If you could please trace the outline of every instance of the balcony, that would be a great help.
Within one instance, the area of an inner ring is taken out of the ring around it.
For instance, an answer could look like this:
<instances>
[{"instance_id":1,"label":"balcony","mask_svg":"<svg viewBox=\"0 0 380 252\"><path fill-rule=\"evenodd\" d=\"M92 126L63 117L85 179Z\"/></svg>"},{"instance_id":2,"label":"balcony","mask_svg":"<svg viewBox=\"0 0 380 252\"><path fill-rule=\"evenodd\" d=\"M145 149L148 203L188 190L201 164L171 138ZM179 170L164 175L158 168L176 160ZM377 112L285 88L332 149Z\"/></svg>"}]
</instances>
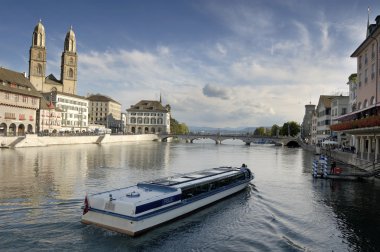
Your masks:
<instances>
[{"instance_id":1,"label":"balcony","mask_svg":"<svg viewBox=\"0 0 380 252\"><path fill-rule=\"evenodd\" d=\"M378 115L376 116L372 116L360 119L349 121L348 121L333 125L329 126L332 131L340 131L356 129L363 128L375 127L380 126L380 116Z\"/></svg>"}]
</instances>

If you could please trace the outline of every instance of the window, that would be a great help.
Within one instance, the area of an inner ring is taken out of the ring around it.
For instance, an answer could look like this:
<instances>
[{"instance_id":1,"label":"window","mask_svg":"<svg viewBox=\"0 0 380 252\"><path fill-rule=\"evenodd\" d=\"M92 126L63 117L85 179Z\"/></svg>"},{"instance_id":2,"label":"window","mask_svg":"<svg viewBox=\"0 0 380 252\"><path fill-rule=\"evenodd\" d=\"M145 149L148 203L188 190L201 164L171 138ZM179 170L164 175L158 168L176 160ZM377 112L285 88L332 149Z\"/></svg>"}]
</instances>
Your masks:
<instances>
[{"instance_id":1,"label":"window","mask_svg":"<svg viewBox=\"0 0 380 252\"><path fill-rule=\"evenodd\" d=\"M5 99L9 100L9 93L5 93Z\"/></svg>"},{"instance_id":2,"label":"window","mask_svg":"<svg viewBox=\"0 0 380 252\"><path fill-rule=\"evenodd\" d=\"M156 124L156 119L155 118L151 118L151 124Z\"/></svg>"},{"instance_id":3,"label":"window","mask_svg":"<svg viewBox=\"0 0 380 252\"><path fill-rule=\"evenodd\" d=\"M372 81L374 79L375 75L375 64L372 64L371 77Z\"/></svg>"},{"instance_id":4,"label":"window","mask_svg":"<svg viewBox=\"0 0 380 252\"><path fill-rule=\"evenodd\" d=\"M28 103L28 97L24 96L23 97L23 101L24 103Z\"/></svg>"},{"instance_id":5,"label":"window","mask_svg":"<svg viewBox=\"0 0 380 252\"><path fill-rule=\"evenodd\" d=\"M367 83L368 81L368 72L366 68L365 73L365 77L364 82Z\"/></svg>"},{"instance_id":6,"label":"window","mask_svg":"<svg viewBox=\"0 0 380 252\"><path fill-rule=\"evenodd\" d=\"M42 72L42 65L41 64L37 64L37 68L36 71L37 69L37 74L40 75L44 74Z\"/></svg>"},{"instance_id":7,"label":"window","mask_svg":"<svg viewBox=\"0 0 380 252\"><path fill-rule=\"evenodd\" d=\"M140 116L137 120L138 125L139 124L142 124L142 118Z\"/></svg>"},{"instance_id":8,"label":"window","mask_svg":"<svg viewBox=\"0 0 380 252\"><path fill-rule=\"evenodd\" d=\"M68 72L68 77L72 78L74 74L73 70L71 67Z\"/></svg>"},{"instance_id":9,"label":"window","mask_svg":"<svg viewBox=\"0 0 380 252\"><path fill-rule=\"evenodd\" d=\"M19 95L16 94L14 95L15 101L16 102L20 101L19 100Z\"/></svg>"},{"instance_id":10,"label":"window","mask_svg":"<svg viewBox=\"0 0 380 252\"><path fill-rule=\"evenodd\" d=\"M342 108L342 115L345 115L347 113L347 109L346 108Z\"/></svg>"},{"instance_id":11,"label":"window","mask_svg":"<svg viewBox=\"0 0 380 252\"><path fill-rule=\"evenodd\" d=\"M136 123L136 118L135 117L131 117L130 122L130 123L134 123L132 124Z\"/></svg>"},{"instance_id":12,"label":"window","mask_svg":"<svg viewBox=\"0 0 380 252\"><path fill-rule=\"evenodd\" d=\"M157 123L158 124L163 124L163 119L162 118L158 118Z\"/></svg>"},{"instance_id":13,"label":"window","mask_svg":"<svg viewBox=\"0 0 380 252\"><path fill-rule=\"evenodd\" d=\"M361 108L361 102L359 102L358 106L358 110L362 109Z\"/></svg>"},{"instance_id":14,"label":"window","mask_svg":"<svg viewBox=\"0 0 380 252\"><path fill-rule=\"evenodd\" d=\"M376 97L372 96L370 101L370 105L374 105L375 103L375 98Z\"/></svg>"},{"instance_id":15,"label":"window","mask_svg":"<svg viewBox=\"0 0 380 252\"><path fill-rule=\"evenodd\" d=\"M144 118L144 124L149 124L149 118L145 117L147 118Z\"/></svg>"},{"instance_id":16,"label":"window","mask_svg":"<svg viewBox=\"0 0 380 252\"><path fill-rule=\"evenodd\" d=\"M363 108L366 108L368 104L366 103L368 103L367 100L368 99L366 99L363 104Z\"/></svg>"}]
</instances>

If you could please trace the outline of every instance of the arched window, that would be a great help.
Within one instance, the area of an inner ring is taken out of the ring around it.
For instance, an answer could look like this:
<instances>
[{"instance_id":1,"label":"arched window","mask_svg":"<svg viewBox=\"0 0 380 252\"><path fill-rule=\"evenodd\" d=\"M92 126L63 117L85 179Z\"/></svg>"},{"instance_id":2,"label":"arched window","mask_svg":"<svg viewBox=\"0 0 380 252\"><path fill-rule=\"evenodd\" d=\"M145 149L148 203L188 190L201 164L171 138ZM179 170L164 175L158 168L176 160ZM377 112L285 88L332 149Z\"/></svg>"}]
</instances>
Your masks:
<instances>
[{"instance_id":1,"label":"arched window","mask_svg":"<svg viewBox=\"0 0 380 252\"><path fill-rule=\"evenodd\" d=\"M142 124L142 118L140 117L138 117L137 122L138 124Z\"/></svg>"},{"instance_id":2,"label":"arched window","mask_svg":"<svg viewBox=\"0 0 380 252\"><path fill-rule=\"evenodd\" d=\"M135 117L131 117L130 122L130 123L134 123L132 124L136 123L136 118Z\"/></svg>"},{"instance_id":3,"label":"arched window","mask_svg":"<svg viewBox=\"0 0 380 252\"><path fill-rule=\"evenodd\" d=\"M38 35L38 40L37 44L38 46L42 46L42 35L40 32Z\"/></svg>"},{"instance_id":4,"label":"arched window","mask_svg":"<svg viewBox=\"0 0 380 252\"><path fill-rule=\"evenodd\" d=\"M69 41L69 51L73 51L73 41L71 38Z\"/></svg>"},{"instance_id":5,"label":"arched window","mask_svg":"<svg viewBox=\"0 0 380 252\"><path fill-rule=\"evenodd\" d=\"M156 124L156 119L155 118L151 118L151 124L154 124L152 125Z\"/></svg>"},{"instance_id":6,"label":"arched window","mask_svg":"<svg viewBox=\"0 0 380 252\"><path fill-rule=\"evenodd\" d=\"M363 104L363 108L366 108L368 104L367 99L366 99Z\"/></svg>"},{"instance_id":7,"label":"arched window","mask_svg":"<svg viewBox=\"0 0 380 252\"><path fill-rule=\"evenodd\" d=\"M370 105L374 105L375 103L375 98L376 97L372 96L370 101Z\"/></svg>"},{"instance_id":8,"label":"arched window","mask_svg":"<svg viewBox=\"0 0 380 252\"><path fill-rule=\"evenodd\" d=\"M149 118L145 117L147 118L144 118L144 124L149 124Z\"/></svg>"},{"instance_id":9,"label":"arched window","mask_svg":"<svg viewBox=\"0 0 380 252\"><path fill-rule=\"evenodd\" d=\"M38 45L38 35L39 34L35 33L33 39L33 45Z\"/></svg>"},{"instance_id":10,"label":"arched window","mask_svg":"<svg viewBox=\"0 0 380 252\"><path fill-rule=\"evenodd\" d=\"M163 124L163 119L162 118L158 118L157 120L157 124Z\"/></svg>"},{"instance_id":11,"label":"arched window","mask_svg":"<svg viewBox=\"0 0 380 252\"><path fill-rule=\"evenodd\" d=\"M359 102L358 106L358 110L362 109L361 108L361 102Z\"/></svg>"},{"instance_id":12,"label":"arched window","mask_svg":"<svg viewBox=\"0 0 380 252\"><path fill-rule=\"evenodd\" d=\"M42 66L43 65L39 64L38 63L37 67L36 71L37 69L37 74L40 75L42 74Z\"/></svg>"},{"instance_id":13,"label":"arched window","mask_svg":"<svg viewBox=\"0 0 380 252\"><path fill-rule=\"evenodd\" d=\"M74 74L73 71L73 70L71 67L68 72L68 77L71 77L72 78Z\"/></svg>"}]
</instances>

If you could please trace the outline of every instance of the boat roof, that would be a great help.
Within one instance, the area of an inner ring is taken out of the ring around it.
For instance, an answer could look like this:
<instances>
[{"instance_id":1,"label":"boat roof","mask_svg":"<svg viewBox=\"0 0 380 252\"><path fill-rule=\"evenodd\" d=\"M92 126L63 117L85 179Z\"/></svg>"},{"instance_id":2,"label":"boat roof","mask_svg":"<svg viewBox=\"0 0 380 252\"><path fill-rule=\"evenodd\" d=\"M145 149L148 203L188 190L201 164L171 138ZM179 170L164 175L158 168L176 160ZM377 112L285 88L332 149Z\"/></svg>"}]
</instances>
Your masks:
<instances>
[{"instance_id":1,"label":"boat roof","mask_svg":"<svg viewBox=\"0 0 380 252\"><path fill-rule=\"evenodd\" d=\"M193 185L212 180L216 180L220 178L233 175L238 174L240 170L239 168L225 167L220 167L183 174L151 181L139 183L136 185L124 188L99 193L91 195L91 200L93 203L93 207L97 205L96 201L100 203L111 198L117 202L130 205L131 207L143 204L149 202L181 194L181 189L188 186Z\"/></svg>"},{"instance_id":2,"label":"boat roof","mask_svg":"<svg viewBox=\"0 0 380 252\"><path fill-rule=\"evenodd\" d=\"M240 172L240 168L224 167L218 167L200 171L196 171L191 173L181 174L167 178L154 180L155 181L146 182L146 184L165 186L176 188L182 188L191 185L200 183L211 180L216 179L227 176L236 174Z\"/></svg>"}]
</instances>

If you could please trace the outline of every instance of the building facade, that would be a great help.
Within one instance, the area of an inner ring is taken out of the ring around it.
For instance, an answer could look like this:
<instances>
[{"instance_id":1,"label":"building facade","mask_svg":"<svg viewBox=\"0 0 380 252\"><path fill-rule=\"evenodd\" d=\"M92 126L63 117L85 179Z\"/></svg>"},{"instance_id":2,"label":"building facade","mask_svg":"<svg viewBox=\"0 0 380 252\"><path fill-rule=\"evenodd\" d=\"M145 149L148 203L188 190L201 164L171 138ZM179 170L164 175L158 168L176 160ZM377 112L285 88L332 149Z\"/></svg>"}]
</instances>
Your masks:
<instances>
[{"instance_id":1,"label":"building facade","mask_svg":"<svg viewBox=\"0 0 380 252\"><path fill-rule=\"evenodd\" d=\"M170 111L170 105L163 106L160 101L155 101L143 100L132 106L127 110L127 128L126 126L127 133L137 134L160 133L170 133L170 120L171 116Z\"/></svg>"},{"instance_id":2,"label":"building facade","mask_svg":"<svg viewBox=\"0 0 380 252\"><path fill-rule=\"evenodd\" d=\"M64 48L61 59L61 77L59 80L52 74L46 76L46 49L45 42L46 38L45 29L41 21L36 26L33 32L32 39L32 44L29 53L29 80L37 90L37 91L42 92L58 91L72 94L76 94L77 86L77 63L78 57L76 51L76 40L74 31L70 28L66 35L64 43Z\"/></svg>"},{"instance_id":3,"label":"building facade","mask_svg":"<svg viewBox=\"0 0 380 252\"><path fill-rule=\"evenodd\" d=\"M41 100L40 104L40 108L37 112L37 122L36 120L37 131L35 132L48 134L53 133L53 134L57 133L61 131L62 115L62 110L58 108L56 108L52 102L47 100L43 97Z\"/></svg>"},{"instance_id":4,"label":"building facade","mask_svg":"<svg viewBox=\"0 0 380 252\"><path fill-rule=\"evenodd\" d=\"M34 133L36 130L36 113L39 108L41 95L36 90L28 79L26 78L24 73L17 72L0 67L0 135L9 136L22 135L26 133Z\"/></svg>"},{"instance_id":5,"label":"building facade","mask_svg":"<svg viewBox=\"0 0 380 252\"><path fill-rule=\"evenodd\" d=\"M84 97L72 94L55 91L51 92L42 94L46 100L51 101L55 107L61 110L61 132L82 132L87 131L88 127L88 106L89 101Z\"/></svg>"},{"instance_id":6,"label":"building facade","mask_svg":"<svg viewBox=\"0 0 380 252\"><path fill-rule=\"evenodd\" d=\"M86 98L89 100L89 114L88 118L89 120L89 124L94 125L102 125L110 129L115 133L118 132L122 132L123 128L121 114L121 104L107 96L98 94L94 95L90 95Z\"/></svg>"},{"instance_id":7,"label":"building facade","mask_svg":"<svg viewBox=\"0 0 380 252\"><path fill-rule=\"evenodd\" d=\"M351 142L354 146L355 151L358 159L368 162L378 162L380 157L380 113L379 109L380 103L379 98L380 92L379 83L380 67L378 63L380 55L379 49L380 31L380 15L375 18L376 23L367 26L367 35L364 40L350 56L357 59L356 99L352 105L352 111L346 115L340 116L338 124L332 125L332 130L351 134L353 139Z\"/></svg>"},{"instance_id":8,"label":"building facade","mask_svg":"<svg viewBox=\"0 0 380 252\"><path fill-rule=\"evenodd\" d=\"M349 109L349 96L336 96L331 99L331 125L335 125L335 124L339 123L339 118L342 116L347 114ZM349 136L345 133L332 131L332 136L335 141L337 141L339 145L349 146Z\"/></svg>"},{"instance_id":9,"label":"building facade","mask_svg":"<svg viewBox=\"0 0 380 252\"><path fill-rule=\"evenodd\" d=\"M316 143L320 143L324 140L332 137L332 134L330 129L331 121L331 100L337 96L321 95L320 96L319 101L316 109L317 115L317 128Z\"/></svg>"}]
</instances>

